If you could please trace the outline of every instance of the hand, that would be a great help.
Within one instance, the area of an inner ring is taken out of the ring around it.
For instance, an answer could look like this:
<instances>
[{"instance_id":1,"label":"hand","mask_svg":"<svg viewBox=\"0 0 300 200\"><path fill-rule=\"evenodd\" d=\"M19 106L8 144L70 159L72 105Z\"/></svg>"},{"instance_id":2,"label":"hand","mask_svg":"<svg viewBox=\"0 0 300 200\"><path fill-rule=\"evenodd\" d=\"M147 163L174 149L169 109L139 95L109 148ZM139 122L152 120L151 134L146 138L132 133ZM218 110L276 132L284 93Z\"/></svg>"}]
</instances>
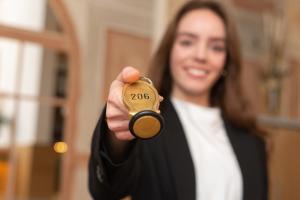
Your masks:
<instances>
[{"instance_id":1,"label":"hand","mask_svg":"<svg viewBox=\"0 0 300 200\"><path fill-rule=\"evenodd\" d=\"M122 91L124 84L134 82L139 80L140 76L140 72L136 69L132 67L125 67L122 71L112 83L110 87L109 93L107 101L106 118L108 127L111 132L113 132L109 134L114 134L115 138L119 140L129 141L135 138L129 131L129 114L127 109L123 103L122 96Z\"/></svg>"}]
</instances>

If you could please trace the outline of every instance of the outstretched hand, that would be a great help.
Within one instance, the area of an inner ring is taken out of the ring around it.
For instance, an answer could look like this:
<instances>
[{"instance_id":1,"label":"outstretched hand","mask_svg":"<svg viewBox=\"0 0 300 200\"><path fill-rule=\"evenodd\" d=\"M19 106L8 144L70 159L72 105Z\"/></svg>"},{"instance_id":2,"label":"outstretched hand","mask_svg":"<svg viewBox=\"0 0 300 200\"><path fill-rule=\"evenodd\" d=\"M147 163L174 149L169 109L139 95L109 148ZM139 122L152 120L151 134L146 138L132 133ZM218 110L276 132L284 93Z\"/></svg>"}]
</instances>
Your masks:
<instances>
[{"instance_id":1,"label":"outstretched hand","mask_svg":"<svg viewBox=\"0 0 300 200\"><path fill-rule=\"evenodd\" d=\"M122 92L123 86L127 83L132 83L138 81L140 77L140 72L136 69L129 66L124 68L114 81L111 84L109 92L107 101L106 118L108 127L118 140L131 140L135 138L129 131L129 115L127 109L123 103L122 96Z\"/></svg>"}]
</instances>

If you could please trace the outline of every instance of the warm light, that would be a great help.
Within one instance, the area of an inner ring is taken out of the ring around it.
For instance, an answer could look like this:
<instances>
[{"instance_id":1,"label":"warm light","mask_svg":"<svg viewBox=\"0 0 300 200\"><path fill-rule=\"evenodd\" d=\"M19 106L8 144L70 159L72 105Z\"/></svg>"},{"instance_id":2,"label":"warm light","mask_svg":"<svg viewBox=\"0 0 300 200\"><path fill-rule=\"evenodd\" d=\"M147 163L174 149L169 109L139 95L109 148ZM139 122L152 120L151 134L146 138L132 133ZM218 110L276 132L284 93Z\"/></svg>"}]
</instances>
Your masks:
<instances>
[{"instance_id":1,"label":"warm light","mask_svg":"<svg viewBox=\"0 0 300 200\"><path fill-rule=\"evenodd\" d=\"M67 152L68 146L65 142L56 142L53 147L55 152L63 154L63 153Z\"/></svg>"}]
</instances>

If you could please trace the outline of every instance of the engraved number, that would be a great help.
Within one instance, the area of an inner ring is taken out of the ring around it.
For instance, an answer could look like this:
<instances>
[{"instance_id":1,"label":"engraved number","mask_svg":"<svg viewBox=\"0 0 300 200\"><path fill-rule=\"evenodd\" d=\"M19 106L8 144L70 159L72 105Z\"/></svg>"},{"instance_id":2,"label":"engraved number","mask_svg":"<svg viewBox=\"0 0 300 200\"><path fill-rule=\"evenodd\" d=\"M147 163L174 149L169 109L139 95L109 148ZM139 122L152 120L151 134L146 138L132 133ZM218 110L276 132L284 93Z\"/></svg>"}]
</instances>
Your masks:
<instances>
[{"instance_id":1,"label":"engraved number","mask_svg":"<svg viewBox=\"0 0 300 200\"><path fill-rule=\"evenodd\" d=\"M131 94L131 99L133 100L137 100L150 99L149 94L145 93L135 93Z\"/></svg>"}]
</instances>

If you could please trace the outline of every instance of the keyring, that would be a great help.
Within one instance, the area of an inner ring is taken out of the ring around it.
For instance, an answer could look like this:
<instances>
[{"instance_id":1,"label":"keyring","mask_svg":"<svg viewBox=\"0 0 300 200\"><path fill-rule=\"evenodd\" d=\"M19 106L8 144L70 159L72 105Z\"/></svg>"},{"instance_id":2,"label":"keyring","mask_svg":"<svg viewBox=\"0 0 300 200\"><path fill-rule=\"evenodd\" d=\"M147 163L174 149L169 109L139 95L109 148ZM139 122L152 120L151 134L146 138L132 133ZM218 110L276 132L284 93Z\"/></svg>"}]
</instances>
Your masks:
<instances>
[{"instance_id":1,"label":"keyring","mask_svg":"<svg viewBox=\"0 0 300 200\"><path fill-rule=\"evenodd\" d=\"M129 84L125 84L123 88L123 103L128 108L130 120L129 125L129 129L132 134L136 137L142 139L149 139L154 137L158 135L162 130L164 122L163 118L160 114L159 105L159 96L157 91L153 85L151 80L145 77L141 77L138 81Z\"/></svg>"}]
</instances>

